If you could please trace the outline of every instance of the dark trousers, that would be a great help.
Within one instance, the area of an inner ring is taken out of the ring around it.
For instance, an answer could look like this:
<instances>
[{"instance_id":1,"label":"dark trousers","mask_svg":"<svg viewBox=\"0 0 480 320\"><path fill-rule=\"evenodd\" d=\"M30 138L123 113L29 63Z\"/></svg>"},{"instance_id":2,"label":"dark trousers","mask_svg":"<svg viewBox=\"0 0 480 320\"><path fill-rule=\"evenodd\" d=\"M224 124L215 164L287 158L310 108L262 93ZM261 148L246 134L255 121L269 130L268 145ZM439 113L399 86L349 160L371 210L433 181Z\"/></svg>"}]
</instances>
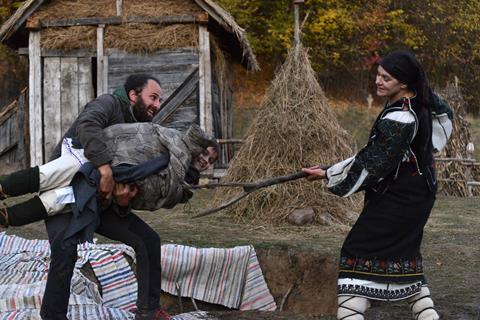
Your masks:
<instances>
[{"instance_id":1,"label":"dark trousers","mask_svg":"<svg viewBox=\"0 0 480 320\"><path fill-rule=\"evenodd\" d=\"M137 309L153 309L158 308L161 288L160 241L159 235L139 217L132 213L122 218L112 212L103 212L101 216L101 223L96 232L113 240L117 240L130 246L136 251L136 270L138 286ZM63 243L63 236L66 228L72 216L71 214L60 214L46 219L46 224L51 250L51 259L47 282L41 308L41 317L45 320L65 320L67 312L70 293L70 286L77 255L77 247L73 245L67 245Z\"/></svg>"}]
</instances>

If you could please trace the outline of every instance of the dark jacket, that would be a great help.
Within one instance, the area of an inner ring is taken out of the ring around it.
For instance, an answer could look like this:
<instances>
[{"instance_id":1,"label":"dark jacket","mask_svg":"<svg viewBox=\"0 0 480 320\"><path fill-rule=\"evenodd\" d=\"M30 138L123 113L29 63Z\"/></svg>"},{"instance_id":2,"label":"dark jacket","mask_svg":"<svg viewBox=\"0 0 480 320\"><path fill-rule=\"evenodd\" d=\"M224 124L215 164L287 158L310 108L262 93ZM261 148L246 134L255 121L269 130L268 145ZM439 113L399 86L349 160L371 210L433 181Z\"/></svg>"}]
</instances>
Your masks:
<instances>
[{"instance_id":1,"label":"dark jacket","mask_svg":"<svg viewBox=\"0 0 480 320\"><path fill-rule=\"evenodd\" d=\"M100 212L106 208L101 207L97 200L97 194L96 194L100 179L100 175L97 169L93 166L91 162L88 162L81 167L72 180L71 185L73 188L76 201L72 205L73 217L65 232L63 240L72 244L77 243L79 239L82 242L93 242L93 234L97 228L100 222ZM169 163L169 155L163 155L138 165L119 165L112 168L113 174L116 181L124 183L134 183L162 170L166 169ZM116 206L111 206L110 202L110 209L116 211L119 215L126 215L130 211L122 212L118 211L120 208Z\"/></svg>"},{"instance_id":2,"label":"dark jacket","mask_svg":"<svg viewBox=\"0 0 480 320\"><path fill-rule=\"evenodd\" d=\"M105 143L106 139L103 129L114 124L137 122L133 114L130 102L123 87L119 87L113 94L105 94L100 96L88 103L80 113L75 121L67 131L63 138L78 138L84 149L85 156L97 167L103 164L110 163L113 158L112 152L108 145ZM50 161L57 158L61 155L61 144L62 138L53 151Z\"/></svg>"}]
</instances>

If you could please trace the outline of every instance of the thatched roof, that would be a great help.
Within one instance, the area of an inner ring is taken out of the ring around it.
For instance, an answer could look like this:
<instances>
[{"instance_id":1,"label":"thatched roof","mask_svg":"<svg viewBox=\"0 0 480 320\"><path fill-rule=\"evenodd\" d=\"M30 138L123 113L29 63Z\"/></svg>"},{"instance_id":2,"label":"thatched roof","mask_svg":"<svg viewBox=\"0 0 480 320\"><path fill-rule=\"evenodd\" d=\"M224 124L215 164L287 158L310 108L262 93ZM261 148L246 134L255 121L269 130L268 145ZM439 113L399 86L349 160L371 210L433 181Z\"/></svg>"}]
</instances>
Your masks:
<instances>
[{"instance_id":1,"label":"thatched roof","mask_svg":"<svg viewBox=\"0 0 480 320\"><path fill-rule=\"evenodd\" d=\"M216 31L222 35L231 38L227 46L229 50L238 51L240 52L235 52L239 57L242 64L249 70L258 70L259 66L255 56L246 36L246 32L238 25L230 14L212 0L191 0L209 15L209 27L215 33ZM20 29L24 27L27 20L40 6L51 1L48 0L28 0L0 27L0 41L5 42Z\"/></svg>"}]
</instances>

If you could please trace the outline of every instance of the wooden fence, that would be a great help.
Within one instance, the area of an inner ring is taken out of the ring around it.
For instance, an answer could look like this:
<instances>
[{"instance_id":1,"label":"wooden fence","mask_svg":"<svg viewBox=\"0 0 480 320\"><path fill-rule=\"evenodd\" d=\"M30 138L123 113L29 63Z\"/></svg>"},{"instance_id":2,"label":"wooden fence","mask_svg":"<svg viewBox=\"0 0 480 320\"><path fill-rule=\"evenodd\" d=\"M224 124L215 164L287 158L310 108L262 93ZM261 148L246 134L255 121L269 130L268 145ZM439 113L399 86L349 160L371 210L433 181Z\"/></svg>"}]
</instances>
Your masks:
<instances>
[{"instance_id":1,"label":"wooden fence","mask_svg":"<svg viewBox=\"0 0 480 320\"><path fill-rule=\"evenodd\" d=\"M20 97L4 108L0 109L0 174L4 174L16 170L26 168L30 166L29 147L28 107L28 89L26 88L21 91Z\"/></svg>"},{"instance_id":2,"label":"wooden fence","mask_svg":"<svg viewBox=\"0 0 480 320\"><path fill-rule=\"evenodd\" d=\"M480 181L475 181L475 177L473 173L477 167L480 167L480 162L475 159L473 155L474 151L474 146L472 142L468 143L466 148L467 154L467 158L455 157L436 157L435 160L437 162L442 162L446 163L450 162L456 163L464 167L464 179L460 180L459 179L443 178L438 178L438 182L463 184L467 191L467 195L470 197L474 196L473 188L480 186Z\"/></svg>"}]
</instances>

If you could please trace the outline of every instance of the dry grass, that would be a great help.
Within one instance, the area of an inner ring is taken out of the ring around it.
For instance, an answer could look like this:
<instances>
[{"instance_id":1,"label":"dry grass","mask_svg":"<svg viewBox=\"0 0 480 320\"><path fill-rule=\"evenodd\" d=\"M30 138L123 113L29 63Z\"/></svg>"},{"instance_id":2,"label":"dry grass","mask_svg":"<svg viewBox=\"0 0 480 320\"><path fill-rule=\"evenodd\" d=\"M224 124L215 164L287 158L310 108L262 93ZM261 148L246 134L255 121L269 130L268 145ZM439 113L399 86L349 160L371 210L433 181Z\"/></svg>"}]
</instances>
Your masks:
<instances>
[{"instance_id":1,"label":"dry grass","mask_svg":"<svg viewBox=\"0 0 480 320\"><path fill-rule=\"evenodd\" d=\"M97 17L107 17L116 15L116 0L55 0L43 5L34 13L33 17L42 20L67 19Z\"/></svg>"},{"instance_id":2,"label":"dry grass","mask_svg":"<svg viewBox=\"0 0 480 320\"><path fill-rule=\"evenodd\" d=\"M88 49L92 49L96 48L96 27L92 26L75 26L71 27L46 28L41 31L41 44L42 48L51 49L56 49L69 50L85 48Z\"/></svg>"},{"instance_id":3,"label":"dry grass","mask_svg":"<svg viewBox=\"0 0 480 320\"><path fill-rule=\"evenodd\" d=\"M198 28L192 24L181 24L164 26L148 24L126 24L117 26L109 26L106 28L105 41L105 48L116 48L135 53L152 53L158 50L168 48L197 47L198 41Z\"/></svg>"},{"instance_id":4,"label":"dry grass","mask_svg":"<svg viewBox=\"0 0 480 320\"><path fill-rule=\"evenodd\" d=\"M122 25L114 25L106 27L104 48L114 48L136 53L152 53L161 49L172 48L192 47L196 48L198 44L198 28L194 25L187 25L181 24L164 26L160 25L144 24L126 24ZM41 39L43 48L68 50L84 48L91 49L96 48L96 27L90 26L75 26L73 27L49 28L43 29Z\"/></svg>"},{"instance_id":5,"label":"dry grass","mask_svg":"<svg viewBox=\"0 0 480 320\"><path fill-rule=\"evenodd\" d=\"M467 120L464 107L465 105L460 89L448 85L441 93L442 97L448 101L454 112L453 133L448 143L440 156L450 158L468 158L469 156L466 151L466 147L467 143L472 141L472 136L470 130L470 125ZM465 183L468 171L466 166L456 161L450 161L448 162L437 162L437 174L439 179L447 179L451 181L440 181L439 187L439 192L444 195L463 197L467 197L469 194ZM480 167L471 167L471 180L480 181ZM480 188L472 188L472 193L476 196L480 195Z\"/></svg>"},{"instance_id":6,"label":"dry grass","mask_svg":"<svg viewBox=\"0 0 480 320\"><path fill-rule=\"evenodd\" d=\"M343 159L352 154L352 137L339 125L334 113L330 108L322 89L317 81L305 49L300 48L297 55L293 50L276 76L257 115L247 133L246 140L231 163L224 179L226 181L252 181L295 172L306 166L318 164L327 165ZM226 212L244 222L255 224L280 224L286 221L287 216L293 209L311 207L315 210L317 216L327 214L333 223L349 223L348 211L359 209L359 196L347 199L336 197L327 190L322 182L308 182L303 180L270 187L252 194ZM218 190L215 199L217 204L233 196L239 190Z\"/></svg>"},{"instance_id":7,"label":"dry grass","mask_svg":"<svg viewBox=\"0 0 480 320\"><path fill-rule=\"evenodd\" d=\"M148 0L136 0L134 1L124 1L124 15L131 16L136 16L155 17L169 15L193 15L198 14L203 12L203 10L191 0L154 0L156 1Z\"/></svg>"},{"instance_id":8,"label":"dry grass","mask_svg":"<svg viewBox=\"0 0 480 320\"><path fill-rule=\"evenodd\" d=\"M34 17L42 20L65 19L95 17L105 17L116 16L116 0L56 0L44 5L34 13ZM191 0L137 0L135 1L124 1L123 16L132 16L155 17L169 15L195 15L204 11Z\"/></svg>"}]
</instances>

